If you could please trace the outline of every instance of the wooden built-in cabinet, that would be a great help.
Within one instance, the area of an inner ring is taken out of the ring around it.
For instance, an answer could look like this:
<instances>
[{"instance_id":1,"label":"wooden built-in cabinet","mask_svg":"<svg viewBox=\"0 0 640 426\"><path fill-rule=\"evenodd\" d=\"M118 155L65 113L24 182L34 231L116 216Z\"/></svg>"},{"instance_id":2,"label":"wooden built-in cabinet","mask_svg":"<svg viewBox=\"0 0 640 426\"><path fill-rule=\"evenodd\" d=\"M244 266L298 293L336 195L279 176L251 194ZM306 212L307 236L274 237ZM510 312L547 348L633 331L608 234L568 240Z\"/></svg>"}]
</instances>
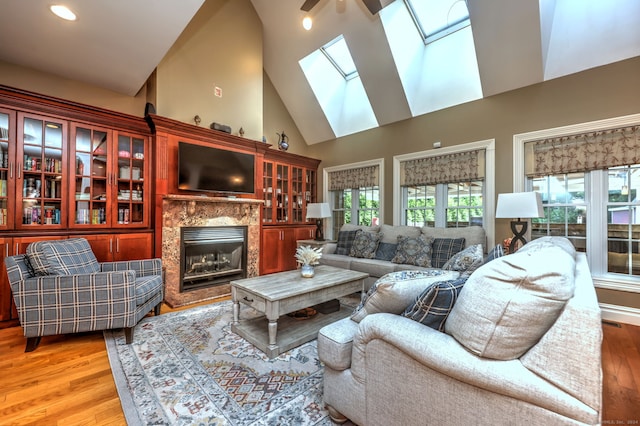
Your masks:
<instances>
[{"instance_id":1,"label":"wooden built-in cabinet","mask_svg":"<svg viewBox=\"0 0 640 426\"><path fill-rule=\"evenodd\" d=\"M281 152L265 153L262 170L262 195L264 201L262 215L261 274L265 274L295 269L297 265L295 260L296 240L314 238L316 228L313 221L307 221L306 216L307 204L316 202L317 174L318 160Z\"/></svg>"},{"instance_id":2,"label":"wooden built-in cabinet","mask_svg":"<svg viewBox=\"0 0 640 426\"><path fill-rule=\"evenodd\" d=\"M143 118L0 86L0 245L0 327L15 324L16 313L4 267L4 257L23 253L31 242L48 239L62 239L82 236L90 240L99 261L138 259L154 257L151 192L152 188L150 133L149 126Z\"/></svg>"}]
</instances>

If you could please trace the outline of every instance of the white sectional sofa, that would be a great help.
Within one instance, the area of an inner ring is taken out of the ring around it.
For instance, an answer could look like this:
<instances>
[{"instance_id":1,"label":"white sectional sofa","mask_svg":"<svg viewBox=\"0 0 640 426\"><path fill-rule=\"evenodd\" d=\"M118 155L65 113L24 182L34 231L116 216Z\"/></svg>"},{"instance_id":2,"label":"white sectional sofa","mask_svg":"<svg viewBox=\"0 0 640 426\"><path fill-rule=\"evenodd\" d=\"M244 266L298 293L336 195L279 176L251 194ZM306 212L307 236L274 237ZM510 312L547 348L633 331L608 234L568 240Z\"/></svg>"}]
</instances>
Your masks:
<instances>
[{"instance_id":1,"label":"white sectional sofa","mask_svg":"<svg viewBox=\"0 0 640 426\"><path fill-rule=\"evenodd\" d=\"M441 331L401 314L385 312L381 297L372 313L343 319L321 329L318 336L318 354L324 365L324 400L333 418L339 421L349 419L359 425L430 425L443 424L540 425L593 425L601 423L602 378L601 355L602 334L601 315L585 254L576 252L568 239L561 237L545 237L529 243L515 253L489 261L474 271L460 290Z\"/></svg>"}]
</instances>

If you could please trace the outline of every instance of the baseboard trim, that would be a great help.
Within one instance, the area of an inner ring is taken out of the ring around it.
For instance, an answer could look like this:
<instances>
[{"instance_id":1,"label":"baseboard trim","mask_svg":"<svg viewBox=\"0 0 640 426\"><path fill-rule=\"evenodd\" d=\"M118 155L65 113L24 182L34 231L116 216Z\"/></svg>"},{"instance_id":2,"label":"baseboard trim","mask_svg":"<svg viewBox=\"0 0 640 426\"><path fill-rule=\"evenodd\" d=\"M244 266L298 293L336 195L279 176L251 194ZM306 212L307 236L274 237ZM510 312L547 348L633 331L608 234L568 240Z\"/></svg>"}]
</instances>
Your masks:
<instances>
[{"instance_id":1,"label":"baseboard trim","mask_svg":"<svg viewBox=\"0 0 640 426\"><path fill-rule=\"evenodd\" d=\"M599 303L602 313L602 319L608 321L619 322L633 325L640 326L640 309L622 306L603 303Z\"/></svg>"}]
</instances>

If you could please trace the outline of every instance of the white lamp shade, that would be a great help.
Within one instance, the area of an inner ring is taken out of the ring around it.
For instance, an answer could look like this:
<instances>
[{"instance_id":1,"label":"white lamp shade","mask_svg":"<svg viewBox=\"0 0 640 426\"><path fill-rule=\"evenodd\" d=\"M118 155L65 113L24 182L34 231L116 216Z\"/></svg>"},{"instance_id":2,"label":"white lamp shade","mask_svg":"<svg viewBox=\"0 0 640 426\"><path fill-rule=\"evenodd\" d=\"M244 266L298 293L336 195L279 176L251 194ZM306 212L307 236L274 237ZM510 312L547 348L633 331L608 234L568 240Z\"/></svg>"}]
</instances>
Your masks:
<instances>
[{"instance_id":1,"label":"white lamp shade","mask_svg":"<svg viewBox=\"0 0 640 426\"><path fill-rule=\"evenodd\" d=\"M307 208L306 219L316 219L327 218L331 217L331 211L330 207L328 203L308 203Z\"/></svg>"},{"instance_id":2,"label":"white lamp shade","mask_svg":"<svg viewBox=\"0 0 640 426\"><path fill-rule=\"evenodd\" d=\"M511 193L499 194L498 198L495 218L538 218L544 216L544 212L541 197L538 192L523 192L521 193Z\"/></svg>"}]
</instances>

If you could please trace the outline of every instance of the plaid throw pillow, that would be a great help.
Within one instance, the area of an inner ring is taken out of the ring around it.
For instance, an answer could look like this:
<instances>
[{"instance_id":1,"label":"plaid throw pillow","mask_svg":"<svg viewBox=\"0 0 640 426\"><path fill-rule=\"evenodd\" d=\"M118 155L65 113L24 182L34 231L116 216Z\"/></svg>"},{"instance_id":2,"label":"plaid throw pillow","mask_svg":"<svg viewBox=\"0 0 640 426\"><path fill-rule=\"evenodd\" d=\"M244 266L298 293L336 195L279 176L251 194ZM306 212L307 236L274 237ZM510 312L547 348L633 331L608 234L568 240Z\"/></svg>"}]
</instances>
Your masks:
<instances>
[{"instance_id":1,"label":"plaid throw pillow","mask_svg":"<svg viewBox=\"0 0 640 426\"><path fill-rule=\"evenodd\" d=\"M426 288L416 299L414 303L406 308L402 316L412 319L439 331L444 332L444 324L456 301L459 293L466 281L468 277L461 277L457 279L437 282Z\"/></svg>"},{"instance_id":2,"label":"plaid throw pillow","mask_svg":"<svg viewBox=\"0 0 640 426\"><path fill-rule=\"evenodd\" d=\"M345 255L349 255L351 250L352 245L358 230L353 230L351 231L339 231L336 249L335 254Z\"/></svg>"},{"instance_id":3,"label":"plaid throw pillow","mask_svg":"<svg viewBox=\"0 0 640 426\"><path fill-rule=\"evenodd\" d=\"M435 238L432 244L432 258L431 256L432 267L438 268L442 268L447 261L454 255L464 249L465 242L465 238Z\"/></svg>"},{"instance_id":4,"label":"plaid throw pillow","mask_svg":"<svg viewBox=\"0 0 640 426\"><path fill-rule=\"evenodd\" d=\"M489 252L485 261L485 264L493 260L501 257L505 255L504 250L502 244L498 244Z\"/></svg>"}]
</instances>

